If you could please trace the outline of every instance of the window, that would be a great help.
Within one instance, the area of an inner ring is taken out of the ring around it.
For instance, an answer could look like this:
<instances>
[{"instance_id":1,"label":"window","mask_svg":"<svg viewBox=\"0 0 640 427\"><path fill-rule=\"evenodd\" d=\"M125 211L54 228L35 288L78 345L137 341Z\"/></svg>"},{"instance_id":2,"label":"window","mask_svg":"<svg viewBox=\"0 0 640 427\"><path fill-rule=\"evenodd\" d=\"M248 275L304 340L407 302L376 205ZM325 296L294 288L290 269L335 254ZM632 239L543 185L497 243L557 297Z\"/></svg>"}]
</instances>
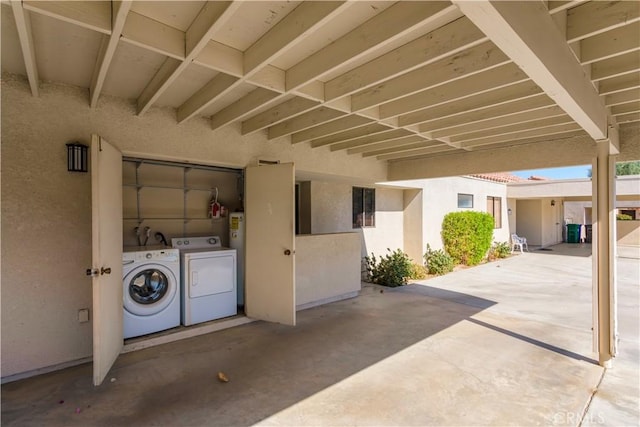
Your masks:
<instances>
[{"instance_id":1,"label":"window","mask_svg":"<svg viewBox=\"0 0 640 427\"><path fill-rule=\"evenodd\" d=\"M494 220L494 229L498 229L502 227L501 222L501 216L502 212L501 207L501 198L497 197L487 196L487 212L493 216Z\"/></svg>"},{"instance_id":2,"label":"window","mask_svg":"<svg viewBox=\"0 0 640 427\"><path fill-rule=\"evenodd\" d=\"M375 189L354 187L352 195L353 195L353 228L366 227L371 227L375 226Z\"/></svg>"},{"instance_id":3,"label":"window","mask_svg":"<svg viewBox=\"0 0 640 427\"><path fill-rule=\"evenodd\" d=\"M473 195L471 194L466 194L458 193L458 208L473 208Z\"/></svg>"}]
</instances>

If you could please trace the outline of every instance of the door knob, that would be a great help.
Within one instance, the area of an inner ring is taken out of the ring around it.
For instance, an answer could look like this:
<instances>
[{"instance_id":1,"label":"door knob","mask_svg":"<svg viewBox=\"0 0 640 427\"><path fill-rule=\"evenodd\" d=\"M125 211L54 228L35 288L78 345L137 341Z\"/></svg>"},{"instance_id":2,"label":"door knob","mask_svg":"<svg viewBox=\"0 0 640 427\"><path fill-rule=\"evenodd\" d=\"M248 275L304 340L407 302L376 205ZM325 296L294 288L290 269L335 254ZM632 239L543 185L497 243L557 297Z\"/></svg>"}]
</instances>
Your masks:
<instances>
[{"instance_id":1,"label":"door knob","mask_svg":"<svg viewBox=\"0 0 640 427\"><path fill-rule=\"evenodd\" d=\"M291 255L291 251L288 249L287 248L284 252L284 255L288 256Z\"/></svg>"},{"instance_id":2,"label":"door knob","mask_svg":"<svg viewBox=\"0 0 640 427\"><path fill-rule=\"evenodd\" d=\"M106 274L110 274L111 272L111 268L109 267L102 267L100 271L101 276L102 275Z\"/></svg>"}]
</instances>

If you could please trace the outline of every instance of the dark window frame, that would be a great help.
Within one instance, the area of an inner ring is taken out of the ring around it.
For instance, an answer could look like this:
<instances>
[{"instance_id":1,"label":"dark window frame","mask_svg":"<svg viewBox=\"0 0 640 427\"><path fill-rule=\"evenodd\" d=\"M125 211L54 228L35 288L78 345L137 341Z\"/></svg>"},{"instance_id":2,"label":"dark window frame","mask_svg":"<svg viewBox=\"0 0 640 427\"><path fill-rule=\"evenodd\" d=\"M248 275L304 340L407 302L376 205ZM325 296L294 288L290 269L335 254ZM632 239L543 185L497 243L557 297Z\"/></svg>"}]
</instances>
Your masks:
<instances>
[{"instance_id":1,"label":"dark window frame","mask_svg":"<svg viewBox=\"0 0 640 427\"><path fill-rule=\"evenodd\" d=\"M352 228L375 228L375 214L376 210L375 199L375 188L357 187L352 187Z\"/></svg>"}]
</instances>

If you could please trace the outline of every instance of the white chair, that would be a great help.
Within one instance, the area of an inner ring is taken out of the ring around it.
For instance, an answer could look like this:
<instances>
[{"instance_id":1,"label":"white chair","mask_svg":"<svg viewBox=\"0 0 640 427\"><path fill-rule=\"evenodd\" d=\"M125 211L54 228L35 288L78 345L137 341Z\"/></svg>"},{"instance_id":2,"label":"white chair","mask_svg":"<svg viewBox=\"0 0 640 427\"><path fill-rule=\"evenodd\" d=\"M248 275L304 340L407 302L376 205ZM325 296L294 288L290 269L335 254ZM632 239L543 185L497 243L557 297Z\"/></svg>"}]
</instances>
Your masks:
<instances>
[{"instance_id":1,"label":"white chair","mask_svg":"<svg viewBox=\"0 0 640 427\"><path fill-rule=\"evenodd\" d=\"M529 251L528 247L527 240L525 237L521 237L514 233L511 236L512 243L512 247L511 251L514 252L517 246L518 248L518 245L522 254L525 247L527 251Z\"/></svg>"}]
</instances>

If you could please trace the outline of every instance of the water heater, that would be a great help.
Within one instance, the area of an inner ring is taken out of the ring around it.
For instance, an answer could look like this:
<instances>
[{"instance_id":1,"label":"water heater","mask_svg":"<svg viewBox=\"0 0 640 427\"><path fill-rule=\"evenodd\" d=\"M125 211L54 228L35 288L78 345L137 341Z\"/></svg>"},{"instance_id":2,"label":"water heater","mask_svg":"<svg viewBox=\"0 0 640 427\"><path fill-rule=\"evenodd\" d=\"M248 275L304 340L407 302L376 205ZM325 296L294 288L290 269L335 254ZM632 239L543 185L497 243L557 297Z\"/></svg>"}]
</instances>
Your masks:
<instances>
[{"instance_id":1,"label":"water heater","mask_svg":"<svg viewBox=\"0 0 640 427\"><path fill-rule=\"evenodd\" d=\"M237 255L237 302L238 306L244 306L244 270L245 256L244 252L245 240L244 213L240 212L236 212L229 214L230 228L230 248L236 249Z\"/></svg>"}]
</instances>

